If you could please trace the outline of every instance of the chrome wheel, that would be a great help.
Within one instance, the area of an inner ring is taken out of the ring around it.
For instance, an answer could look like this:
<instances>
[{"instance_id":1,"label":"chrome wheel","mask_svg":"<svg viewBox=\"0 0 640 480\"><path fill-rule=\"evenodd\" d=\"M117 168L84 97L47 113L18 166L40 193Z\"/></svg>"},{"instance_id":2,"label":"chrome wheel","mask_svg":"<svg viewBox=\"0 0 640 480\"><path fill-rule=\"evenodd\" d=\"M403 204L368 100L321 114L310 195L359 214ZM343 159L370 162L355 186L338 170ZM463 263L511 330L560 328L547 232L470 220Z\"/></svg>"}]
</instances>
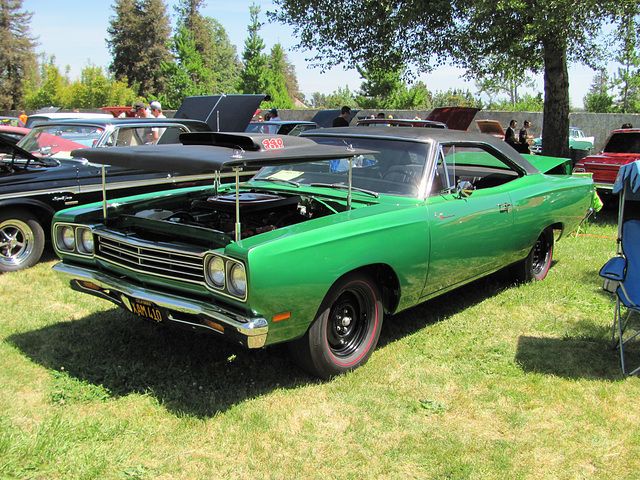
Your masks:
<instances>
[{"instance_id":1,"label":"chrome wheel","mask_svg":"<svg viewBox=\"0 0 640 480\"><path fill-rule=\"evenodd\" d=\"M40 259L44 246L44 233L42 228L36 217L26 212L18 211L11 214L3 213L0 217L0 271L4 272L9 271L15 271L32 266Z\"/></svg>"}]
</instances>

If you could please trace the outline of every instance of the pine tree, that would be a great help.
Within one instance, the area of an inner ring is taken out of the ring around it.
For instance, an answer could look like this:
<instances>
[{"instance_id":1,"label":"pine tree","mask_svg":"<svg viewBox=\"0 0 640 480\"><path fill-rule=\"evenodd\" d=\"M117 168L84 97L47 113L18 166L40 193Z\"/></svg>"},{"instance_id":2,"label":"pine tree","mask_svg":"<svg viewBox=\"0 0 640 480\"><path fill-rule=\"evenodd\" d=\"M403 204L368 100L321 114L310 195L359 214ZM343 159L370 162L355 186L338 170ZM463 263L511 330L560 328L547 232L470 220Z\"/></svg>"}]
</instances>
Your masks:
<instances>
[{"instance_id":1,"label":"pine tree","mask_svg":"<svg viewBox=\"0 0 640 480\"><path fill-rule=\"evenodd\" d=\"M22 101L25 93L26 80L37 71L37 64L35 52L36 39L30 35L29 25L33 14L22 10L22 0L0 0L0 109L15 109L22 105Z\"/></svg>"},{"instance_id":2,"label":"pine tree","mask_svg":"<svg viewBox=\"0 0 640 480\"><path fill-rule=\"evenodd\" d=\"M181 0L175 8L178 15L178 32L183 27L193 41L194 51L201 59L203 67L210 72L210 83L206 85L198 85L196 89L203 90L208 94L215 93L234 93L237 85L240 67L235 47L231 43L225 30L219 22L212 18L202 16L199 10L206 6L204 0Z\"/></svg>"},{"instance_id":3,"label":"pine tree","mask_svg":"<svg viewBox=\"0 0 640 480\"><path fill-rule=\"evenodd\" d=\"M166 5L163 0L115 0L114 10L115 16L110 19L110 25L107 31L109 36L107 43L113 56L113 61L110 68L117 80L126 81L129 86L135 89L140 96L158 96L165 90L166 84L161 73L161 64L172 59L168 48L170 33L170 21L166 11Z\"/></svg>"},{"instance_id":4,"label":"pine tree","mask_svg":"<svg viewBox=\"0 0 640 480\"><path fill-rule=\"evenodd\" d=\"M258 20L260 9L255 3L250 6L250 17L251 23L248 27L249 36L245 41L245 48L242 57L244 67L240 75L240 80L238 90L243 93L248 94L258 94L265 93L266 85L266 73L268 58L263 52L265 45L258 33L262 25Z\"/></svg>"},{"instance_id":5,"label":"pine tree","mask_svg":"<svg viewBox=\"0 0 640 480\"><path fill-rule=\"evenodd\" d=\"M287 67L283 50L281 45L277 42L272 49L269 58L269 67L266 76L266 86L265 93L271 96L271 106L278 108L293 108L293 102L287 90L286 79L286 75Z\"/></svg>"},{"instance_id":6,"label":"pine tree","mask_svg":"<svg viewBox=\"0 0 640 480\"><path fill-rule=\"evenodd\" d=\"M601 69L595 75L588 94L584 98L584 105L587 112L594 113L609 113L613 111L613 97L609 92L610 84L608 75L606 69Z\"/></svg>"}]
</instances>

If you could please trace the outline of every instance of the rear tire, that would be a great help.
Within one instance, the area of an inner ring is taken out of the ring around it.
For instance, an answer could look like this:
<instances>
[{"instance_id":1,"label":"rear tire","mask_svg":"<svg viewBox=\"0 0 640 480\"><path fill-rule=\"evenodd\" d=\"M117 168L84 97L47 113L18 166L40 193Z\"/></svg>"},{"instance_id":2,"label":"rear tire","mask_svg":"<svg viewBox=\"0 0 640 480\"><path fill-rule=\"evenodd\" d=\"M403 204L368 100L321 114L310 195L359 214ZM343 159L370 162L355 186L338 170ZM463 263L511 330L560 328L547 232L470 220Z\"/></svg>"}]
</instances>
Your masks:
<instances>
[{"instance_id":1,"label":"rear tire","mask_svg":"<svg viewBox=\"0 0 640 480\"><path fill-rule=\"evenodd\" d=\"M31 213L22 209L0 213L0 272L9 272L29 268L36 264L41 257L44 249L45 241L44 231L37 217Z\"/></svg>"},{"instance_id":2,"label":"rear tire","mask_svg":"<svg viewBox=\"0 0 640 480\"><path fill-rule=\"evenodd\" d=\"M320 307L316 317L306 333L302 338L292 343L291 350L303 368L313 375L323 379L328 379L354 369L366 363L376 346L381 330L383 318L382 300L379 288L368 276L361 274L351 274L337 281L328 292Z\"/></svg>"},{"instance_id":3,"label":"rear tire","mask_svg":"<svg viewBox=\"0 0 640 480\"><path fill-rule=\"evenodd\" d=\"M554 238L552 228L547 228L541 234L536 241L531 251L525 260L516 265L516 279L521 282L526 282L543 280L546 276L551 265L554 245Z\"/></svg>"}]
</instances>

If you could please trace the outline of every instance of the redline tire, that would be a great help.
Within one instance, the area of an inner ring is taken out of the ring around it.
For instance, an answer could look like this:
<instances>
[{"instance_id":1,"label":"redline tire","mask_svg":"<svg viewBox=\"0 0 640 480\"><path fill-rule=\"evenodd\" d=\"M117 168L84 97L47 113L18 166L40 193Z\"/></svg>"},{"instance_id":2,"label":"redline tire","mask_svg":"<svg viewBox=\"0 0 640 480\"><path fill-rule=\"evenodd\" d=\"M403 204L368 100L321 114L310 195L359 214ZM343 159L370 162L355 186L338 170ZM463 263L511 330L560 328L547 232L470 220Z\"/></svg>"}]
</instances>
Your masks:
<instances>
[{"instance_id":1,"label":"redline tire","mask_svg":"<svg viewBox=\"0 0 640 480\"><path fill-rule=\"evenodd\" d=\"M382 298L378 286L366 275L355 273L346 276L337 281L328 292L320 307L317 315L307 332L302 338L292 344L292 351L299 361L302 367L310 373L322 379L328 379L354 369L366 363L378 342L383 320Z\"/></svg>"},{"instance_id":2,"label":"redline tire","mask_svg":"<svg viewBox=\"0 0 640 480\"><path fill-rule=\"evenodd\" d=\"M517 270L516 274L517 280L524 282L537 281L543 280L546 277L552 262L554 243L553 229L547 228L539 236L526 259L517 265Z\"/></svg>"}]
</instances>

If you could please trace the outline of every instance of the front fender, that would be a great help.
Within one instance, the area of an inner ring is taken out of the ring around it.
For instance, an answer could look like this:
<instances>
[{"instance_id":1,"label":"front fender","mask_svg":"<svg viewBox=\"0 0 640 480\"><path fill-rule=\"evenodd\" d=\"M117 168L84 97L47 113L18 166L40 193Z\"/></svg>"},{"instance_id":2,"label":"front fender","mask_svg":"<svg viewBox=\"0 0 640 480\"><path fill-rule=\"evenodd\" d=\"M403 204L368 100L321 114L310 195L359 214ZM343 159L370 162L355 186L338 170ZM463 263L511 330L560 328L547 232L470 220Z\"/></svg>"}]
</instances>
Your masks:
<instances>
[{"instance_id":1,"label":"front fender","mask_svg":"<svg viewBox=\"0 0 640 480\"><path fill-rule=\"evenodd\" d=\"M429 257L429 239L425 205L417 205L411 208L376 215L362 216L356 210L334 216L319 226L310 221L290 228L288 234L252 247L247 253L249 292L248 304L271 323L268 344L301 336L313 320L323 299L331 286L343 275L368 265L385 264L395 272L399 281L401 293L400 305L417 304L426 275ZM290 317L279 322L273 321L274 316L290 311Z\"/></svg>"}]
</instances>

